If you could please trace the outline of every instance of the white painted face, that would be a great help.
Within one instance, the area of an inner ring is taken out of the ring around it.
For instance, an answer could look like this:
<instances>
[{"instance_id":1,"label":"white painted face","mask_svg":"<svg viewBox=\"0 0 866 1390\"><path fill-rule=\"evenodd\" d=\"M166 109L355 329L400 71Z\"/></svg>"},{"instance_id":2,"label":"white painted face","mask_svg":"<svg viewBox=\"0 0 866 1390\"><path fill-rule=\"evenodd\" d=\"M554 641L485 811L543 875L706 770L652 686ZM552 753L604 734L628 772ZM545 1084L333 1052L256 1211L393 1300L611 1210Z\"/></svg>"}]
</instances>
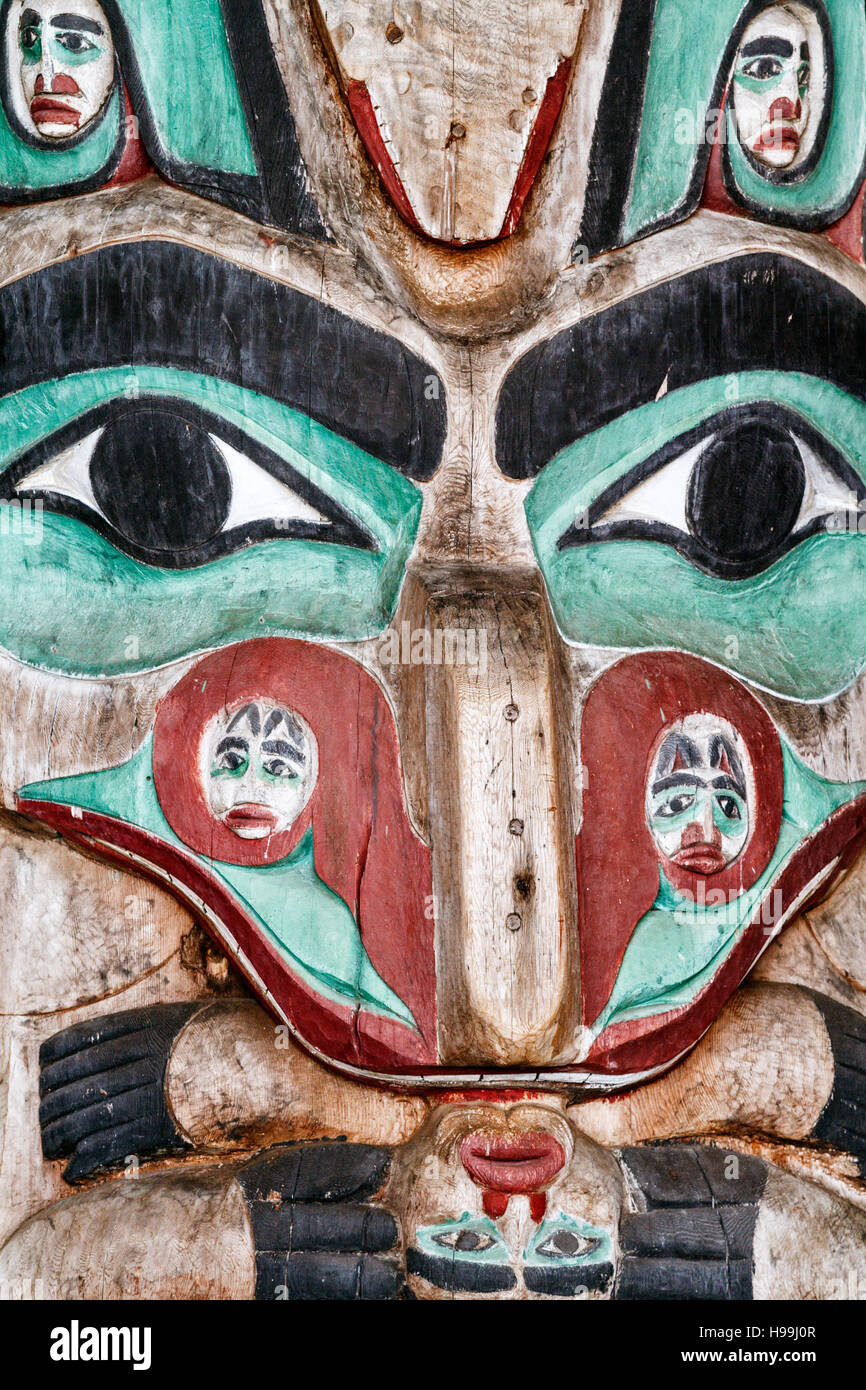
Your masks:
<instances>
[{"instance_id":1,"label":"white painted face","mask_svg":"<svg viewBox=\"0 0 866 1390\"><path fill-rule=\"evenodd\" d=\"M751 766L741 738L730 724L710 714L695 714L675 724L663 739L653 761L646 793L646 820L661 857L686 870L705 875L719 873L738 858L747 843L752 816L753 786Z\"/></svg>"},{"instance_id":2,"label":"white painted face","mask_svg":"<svg viewBox=\"0 0 866 1390\"><path fill-rule=\"evenodd\" d=\"M114 45L106 16L96 0L16 0L9 12L7 43L10 84L14 106L26 129L47 140L65 140L85 129L99 114L112 91L115 69Z\"/></svg>"},{"instance_id":3,"label":"white painted face","mask_svg":"<svg viewBox=\"0 0 866 1390\"><path fill-rule=\"evenodd\" d=\"M214 815L240 839L261 840L289 830L307 806L316 784L318 769L317 743L311 729L297 714L264 700L219 715L209 724L202 742L200 768L207 801Z\"/></svg>"},{"instance_id":4,"label":"white painted face","mask_svg":"<svg viewBox=\"0 0 866 1390\"><path fill-rule=\"evenodd\" d=\"M818 23L806 8L798 5L774 5L759 13L747 28L738 52L733 83L733 100L739 138L756 160L768 169L782 170L794 168L803 161L812 145L808 135L820 119L823 96L823 42Z\"/></svg>"}]
</instances>

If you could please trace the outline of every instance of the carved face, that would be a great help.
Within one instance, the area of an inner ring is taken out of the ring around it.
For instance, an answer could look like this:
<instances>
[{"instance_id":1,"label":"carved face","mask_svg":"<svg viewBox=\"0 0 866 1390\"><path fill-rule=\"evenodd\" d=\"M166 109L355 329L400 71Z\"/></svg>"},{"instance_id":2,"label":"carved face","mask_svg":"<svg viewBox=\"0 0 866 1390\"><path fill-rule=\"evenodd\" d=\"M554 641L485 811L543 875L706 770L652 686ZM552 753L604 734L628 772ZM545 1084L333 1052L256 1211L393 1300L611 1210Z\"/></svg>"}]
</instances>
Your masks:
<instances>
[{"instance_id":1,"label":"carved face","mask_svg":"<svg viewBox=\"0 0 866 1390\"><path fill-rule=\"evenodd\" d=\"M813 17L808 23L809 11L797 5L774 5L761 12L747 27L738 55L733 81L734 105L740 139L758 162L770 169L792 169L803 158L804 138L813 116L813 48L820 35ZM817 100L823 100L819 90Z\"/></svg>"},{"instance_id":2,"label":"carved face","mask_svg":"<svg viewBox=\"0 0 866 1390\"><path fill-rule=\"evenodd\" d=\"M742 853L749 831L749 789L740 740L731 725L720 725L709 716L692 715L665 736L655 758L647 785L647 821L662 858L681 867L710 875L720 873Z\"/></svg>"},{"instance_id":3,"label":"carved face","mask_svg":"<svg viewBox=\"0 0 866 1390\"><path fill-rule=\"evenodd\" d=\"M403 1222L410 1288L420 1298L444 1299L458 1294L472 1298L533 1299L546 1296L598 1299L609 1295L613 1281L616 1236L623 1197L622 1182L616 1162L575 1130L562 1112L549 1104L529 1101L508 1106L472 1105L445 1107L437 1111L403 1156L391 1187Z\"/></svg>"},{"instance_id":4,"label":"carved face","mask_svg":"<svg viewBox=\"0 0 866 1390\"><path fill-rule=\"evenodd\" d=\"M13 69L18 78L26 122L43 140L65 140L85 130L99 114L113 88L115 73L114 45L106 16L96 0L82 0L70 5L64 0L30 0L10 7L8 43L14 39L17 56Z\"/></svg>"},{"instance_id":5,"label":"carved face","mask_svg":"<svg viewBox=\"0 0 866 1390\"><path fill-rule=\"evenodd\" d=\"M316 783L318 766L317 746L311 730L296 714L262 700L218 717L208 728L202 744L202 774L211 811L236 835L246 840L261 840L290 829L309 801Z\"/></svg>"},{"instance_id":6,"label":"carved face","mask_svg":"<svg viewBox=\"0 0 866 1390\"><path fill-rule=\"evenodd\" d=\"M831 122L823 128L824 30L804 4L762 10L742 36L733 93L726 85L742 4L648 6L634 87L625 8L558 6L526 76L497 77L522 32L473 5L461 9L465 48L450 43L455 7L329 6L315 33L275 0L241 10L198 0L187 40L214 81L160 86L143 60L131 89L163 180L31 207L53 155L29 148L25 207L6 213L0 308L0 499L13 519L22 504L42 504L40 544L11 522L0 535L0 639L7 682L0 709L12 728L28 695L38 736L1 743L6 802L71 837L139 860L193 903L259 992L306 1044L344 1072L425 1089L542 1086L576 1095L631 1086L668 1068L694 1044L774 939L852 866L866 833L866 754L844 732L864 707L866 534L839 523L866 500L866 289L862 264L810 224L832 225L852 205L866 152L866 120L839 127L866 51L866 12L829 3L826 32L840 50ZM674 148L670 113L713 104L741 123L742 142ZM171 6L155 0L139 23L124 5L123 59L148 41L171 69ZM786 155L803 180L774 182L754 168L760 134L781 125ZM520 173L547 153L518 234L500 239ZM458 102L462 66L485 73L481 144ZM529 133L563 58L575 74L544 140ZM358 142L352 112L387 190L403 215L394 216ZM289 149L311 176L282 183ZM50 10L26 41L54 42ZM205 87L220 117L192 119ZM499 166L488 155L504 125L512 131ZM447 101L440 79L446 52L455 57ZM672 44L698 56L673 70ZM97 176L76 162L69 188ZM789 55L800 87L789 110Z\"/></svg>"}]
</instances>

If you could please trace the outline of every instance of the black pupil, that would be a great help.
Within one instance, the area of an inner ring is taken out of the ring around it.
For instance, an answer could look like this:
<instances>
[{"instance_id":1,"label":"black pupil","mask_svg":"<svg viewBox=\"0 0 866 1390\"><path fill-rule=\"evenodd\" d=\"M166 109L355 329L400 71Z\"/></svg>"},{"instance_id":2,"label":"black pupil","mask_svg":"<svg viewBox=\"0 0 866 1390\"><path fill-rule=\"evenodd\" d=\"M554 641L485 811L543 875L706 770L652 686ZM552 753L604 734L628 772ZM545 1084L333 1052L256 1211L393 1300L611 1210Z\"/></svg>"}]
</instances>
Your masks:
<instances>
[{"instance_id":1,"label":"black pupil","mask_svg":"<svg viewBox=\"0 0 866 1390\"><path fill-rule=\"evenodd\" d=\"M765 559L781 549L791 535L801 510L805 491L805 470L797 443L787 430L769 421L742 421L721 431L702 453L692 472L688 488L687 517L690 530L711 558L734 565L747 565Z\"/></svg>"},{"instance_id":2,"label":"black pupil","mask_svg":"<svg viewBox=\"0 0 866 1390\"><path fill-rule=\"evenodd\" d=\"M127 540L141 549L159 552L180 552L206 544L222 531L231 505L231 478L225 459L206 431L194 422L166 409L140 405L111 420L95 447L90 466L91 484L97 503L112 526Z\"/></svg>"}]
</instances>

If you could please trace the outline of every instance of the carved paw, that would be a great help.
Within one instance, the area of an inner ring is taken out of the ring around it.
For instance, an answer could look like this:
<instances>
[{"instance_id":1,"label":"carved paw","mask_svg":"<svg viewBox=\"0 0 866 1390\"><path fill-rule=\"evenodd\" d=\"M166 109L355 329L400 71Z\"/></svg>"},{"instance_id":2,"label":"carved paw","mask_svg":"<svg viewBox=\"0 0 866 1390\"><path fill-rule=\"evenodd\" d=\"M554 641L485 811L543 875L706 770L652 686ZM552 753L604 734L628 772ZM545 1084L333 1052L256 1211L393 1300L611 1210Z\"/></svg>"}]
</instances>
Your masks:
<instances>
[{"instance_id":1,"label":"carved paw","mask_svg":"<svg viewBox=\"0 0 866 1390\"><path fill-rule=\"evenodd\" d=\"M401 1297L404 1282L401 1266L392 1252L398 1241L398 1226L389 1211L370 1202L383 1186L392 1156L389 1149L340 1142L279 1146L266 1151L241 1169L236 1177L248 1201L256 1251L256 1298L260 1300L393 1300Z\"/></svg>"},{"instance_id":2,"label":"carved paw","mask_svg":"<svg viewBox=\"0 0 866 1390\"><path fill-rule=\"evenodd\" d=\"M60 1032L45 1042L40 1051L40 1121L45 1159L71 1158L64 1172L65 1181L75 1183L99 1171L122 1167L130 1155L151 1157L188 1148L167 1110L164 1091L165 1074L174 1039L192 1015L202 1006L198 1002L154 1006L92 1019Z\"/></svg>"}]
</instances>

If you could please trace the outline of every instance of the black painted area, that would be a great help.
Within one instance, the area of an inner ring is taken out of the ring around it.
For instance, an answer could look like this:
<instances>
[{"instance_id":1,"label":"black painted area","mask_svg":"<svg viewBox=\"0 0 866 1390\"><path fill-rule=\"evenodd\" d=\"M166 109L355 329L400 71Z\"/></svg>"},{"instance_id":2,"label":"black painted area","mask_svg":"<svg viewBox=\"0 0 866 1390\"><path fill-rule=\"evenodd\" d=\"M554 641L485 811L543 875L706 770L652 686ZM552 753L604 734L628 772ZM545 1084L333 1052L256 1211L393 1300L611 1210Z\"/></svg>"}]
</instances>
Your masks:
<instances>
[{"instance_id":1,"label":"black painted area","mask_svg":"<svg viewBox=\"0 0 866 1390\"><path fill-rule=\"evenodd\" d=\"M256 1254L256 1281L255 1298L259 1301L392 1301L400 1298L403 1282L402 1274L396 1262L367 1255L261 1252Z\"/></svg>"},{"instance_id":2,"label":"black painted area","mask_svg":"<svg viewBox=\"0 0 866 1390\"><path fill-rule=\"evenodd\" d=\"M317 205L310 191L287 92L282 80L260 0L220 0L230 49L260 172L264 219L278 226L317 239L329 239Z\"/></svg>"},{"instance_id":3,"label":"black painted area","mask_svg":"<svg viewBox=\"0 0 866 1390\"><path fill-rule=\"evenodd\" d=\"M213 376L268 396L312 418L413 479L429 479L441 460L446 420L444 390L434 369L397 341L350 318L317 300L222 260L174 243L151 242L108 247L35 273L0 290L0 395L71 373L106 367L163 366Z\"/></svg>"},{"instance_id":4,"label":"black painted area","mask_svg":"<svg viewBox=\"0 0 866 1390\"><path fill-rule=\"evenodd\" d=\"M581 1265L563 1263L555 1266L525 1265L523 1269L524 1282L528 1291L552 1297L571 1298L583 1293L605 1292L613 1281L613 1267L610 1263Z\"/></svg>"},{"instance_id":5,"label":"black painted area","mask_svg":"<svg viewBox=\"0 0 866 1390\"><path fill-rule=\"evenodd\" d=\"M861 1176L866 1176L866 1018L857 1012L815 991L808 992L821 1013L829 1038L835 1066L833 1089L813 1131L815 1138L849 1154L857 1160Z\"/></svg>"},{"instance_id":6,"label":"black painted area","mask_svg":"<svg viewBox=\"0 0 866 1390\"><path fill-rule=\"evenodd\" d=\"M385 1148L339 1142L275 1146L258 1156L240 1170L237 1179L249 1201L298 1202L321 1202L362 1201L376 1193L384 1182L391 1160L391 1151Z\"/></svg>"},{"instance_id":7,"label":"black painted area","mask_svg":"<svg viewBox=\"0 0 866 1390\"><path fill-rule=\"evenodd\" d=\"M797 526L806 486L807 470L799 441L806 443L852 499L861 500L866 494L862 480L830 440L790 410L772 402L726 409L668 443L608 487L559 540L559 550L607 540L635 539L665 542L711 576L739 580L762 572L808 536L823 530L835 512L813 517ZM656 520L606 519L606 513L644 481L686 453L702 445L684 492L688 530Z\"/></svg>"},{"instance_id":8,"label":"black painted area","mask_svg":"<svg viewBox=\"0 0 866 1390\"><path fill-rule=\"evenodd\" d=\"M172 1045L179 1032L201 1005L195 1002L153 1006L89 1020L52 1036L40 1048L40 1122L45 1159L71 1158L63 1177L72 1184L98 1172L122 1166L131 1153L146 1158L188 1149L167 1109L164 1091L165 1074Z\"/></svg>"},{"instance_id":9,"label":"black painted area","mask_svg":"<svg viewBox=\"0 0 866 1390\"><path fill-rule=\"evenodd\" d=\"M15 460L0 477L0 499L41 498L50 511L79 519L134 559L166 569L188 569L231 553L252 542L275 538L312 540L375 551L375 539L354 517L267 447L226 420L187 402L159 397L114 400L81 415ZM322 522L271 518L265 511L259 518L225 530L235 485L221 443L234 448L322 515ZM40 486L22 486L29 474L100 428L104 430L89 461L88 474L101 514L82 501Z\"/></svg>"},{"instance_id":10,"label":"black painted area","mask_svg":"<svg viewBox=\"0 0 866 1390\"><path fill-rule=\"evenodd\" d=\"M805 373L832 383L860 399L866 398L866 307L846 289L811 268L776 255L762 254L733 258L669 280L576 324L529 351L508 374L498 403L496 425L496 460L507 477L534 478L559 451L639 406L655 400L666 378L669 392L707 379L739 372L774 370Z\"/></svg>"},{"instance_id":11,"label":"black painted area","mask_svg":"<svg viewBox=\"0 0 866 1390\"><path fill-rule=\"evenodd\" d=\"M664 1145L622 1151L621 1159L638 1194L633 1201L643 1209L625 1213L620 1228L622 1255L615 1297L621 1300L655 1299L747 1301L752 1298L753 1246L755 1227L767 1176L767 1166L762 1161L711 1147Z\"/></svg>"},{"instance_id":12,"label":"black painted area","mask_svg":"<svg viewBox=\"0 0 866 1390\"><path fill-rule=\"evenodd\" d=\"M508 1291L516 1287L516 1275L508 1265L491 1265L450 1256L436 1257L411 1246L407 1252L407 1272L424 1279L435 1287L448 1292L493 1293Z\"/></svg>"},{"instance_id":13,"label":"black painted area","mask_svg":"<svg viewBox=\"0 0 866 1390\"><path fill-rule=\"evenodd\" d=\"M593 137L583 217L577 241L593 256L620 245L622 224L630 190L641 120L656 4L656 0L633 0L623 5L612 44Z\"/></svg>"},{"instance_id":14,"label":"black painted area","mask_svg":"<svg viewBox=\"0 0 866 1390\"><path fill-rule=\"evenodd\" d=\"M247 1201L256 1255L256 1298L260 1300L383 1300L399 1298L405 1281L397 1260L380 1257L395 1247L399 1234L395 1219L385 1208L363 1204L383 1186L392 1157L389 1149L339 1142L280 1145L267 1150L241 1168L235 1177Z\"/></svg>"}]
</instances>

